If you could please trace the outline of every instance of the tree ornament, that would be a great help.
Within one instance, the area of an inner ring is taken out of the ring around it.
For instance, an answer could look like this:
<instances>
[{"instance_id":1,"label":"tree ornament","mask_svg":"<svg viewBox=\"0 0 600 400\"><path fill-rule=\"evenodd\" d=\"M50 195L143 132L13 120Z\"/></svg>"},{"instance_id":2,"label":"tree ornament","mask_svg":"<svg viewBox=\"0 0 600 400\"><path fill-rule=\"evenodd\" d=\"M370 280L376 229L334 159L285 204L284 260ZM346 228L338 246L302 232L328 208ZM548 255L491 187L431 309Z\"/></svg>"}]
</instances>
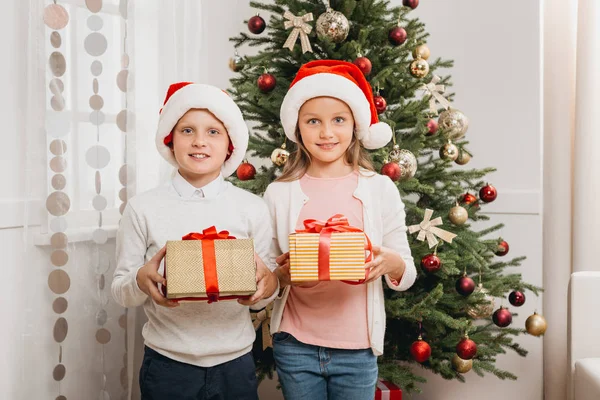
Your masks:
<instances>
[{"instance_id":1,"label":"tree ornament","mask_svg":"<svg viewBox=\"0 0 600 400\"><path fill-rule=\"evenodd\" d=\"M547 323L544 317L534 312L535 313L528 317L525 323L525 326L528 333L535 336L539 336L544 334L547 328Z\"/></svg>"},{"instance_id":2,"label":"tree ornament","mask_svg":"<svg viewBox=\"0 0 600 400\"><path fill-rule=\"evenodd\" d=\"M445 91L445 85L438 84L441 80L440 76L434 75L429 83L421 85L420 89L424 91L425 95L429 95L429 110L432 115L437 115L438 111L436 104L437 103L446 110L450 107L450 102L442 95Z\"/></svg>"},{"instance_id":3,"label":"tree ornament","mask_svg":"<svg viewBox=\"0 0 600 400\"><path fill-rule=\"evenodd\" d=\"M416 59L420 58L426 60L428 59L430 55L430 51L427 45L426 44L422 44L414 48L413 50L412 57Z\"/></svg>"},{"instance_id":4,"label":"tree ornament","mask_svg":"<svg viewBox=\"0 0 600 400\"><path fill-rule=\"evenodd\" d=\"M237 51L237 49L234 54L234 56L229 59L229 67L233 72L237 72L241 70L243 68L242 61L242 57L240 57Z\"/></svg>"},{"instance_id":5,"label":"tree ornament","mask_svg":"<svg viewBox=\"0 0 600 400\"><path fill-rule=\"evenodd\" d=\"M466 360L465 360L461 358L456 354L452 357L451 363L453 368L456 372L463 373L463 374L469 372L472 368L473 363L472 359Z\"/></svg>"},{"instance_id":6,"label":"tree ornament","mask_svg":"<svg viewBox=\"0 0 600 400\"><path fill-rule=\"evenodd\" d=\"M380 114L386 111L387 107L387 103L384 97L383 97L378 94L374 97L374 104L378 114Z\"/></svg>"},{"instance_id":7,"label":"tree ornament","mask_svg":"<svg viewBox=\"0 0 600 400\"><path fill-rule=\"evenodd\" d=\"M406 41L407 37L407 33L405 29L399 25L401 23L399 22L398 21L398 26L395 27L390 30L388 34L388 39L391 44L395 46L397 46L401 45Z\"/></svg>"},{"instance_id":8,"label":"tree ornament","mask_svg":"<svg viewBox=\"0 0 600 400\"><path fill-rule=\"evenodd\" d=\"M513 306L518 307L522 306L525 302L526 299L524 294L520 291L512 291L509 295L509 301Z\"/></svg>"},{"instance_id":9,"label":"tree ornament","mask_svg":"<svg viewBox=\"0 0 600 400\"><path fill-rule=\"evenodd\" d=\"M421 267L426 271L429 273L434 273L438 271L441 267L442 263L440 259L435 252L433 254L429 254L425 256L421 259Z\"/></svg>"},{"instance_id":10,"label":"tree ornament","mask_svg":"<svg viewBox=\"0 0 600 400\"><path fill-rule=\"evenodd\" d=\"M483 287L482 283L479 283L473 294L483 294L483 299L481 303L471 306L467 309L467 313L471 318L476 319L482 319L490 317L494 313L495 301L493 296L489 295L489 291Z\"/></svg>"},{"instance_id":11,"label":"tree ornament","mask_svg":"<svg viewBox=\"0 0 600 400\"><path fill-rule=\"evenodd\" d=\"M501 307L499 309L495 311L492 317L493 323L500 327L506 327L510 325L512 321L512 314L507 308Z\"/></svg>"},{"instance_id":12,"label":"tree ornament","mask_svg":"<svg viewBox=\"0 0 600 400\"><path fill-rule=\"evenodd\" d=\"M419 58L411 62L410 67L410 73L415 77L420 79L426 77L429 72L429 65L428 63L425 59Z\"/></svg>"},{"instance_id":13,"label":"tree ornament","mask_svg":"<svg viewBox=\"0 0 600 400\"><path fill-rule=\"evenodd\" d=\"M430 249L439 243L435 236L446 242L452 243L452 241L457 235L437 227L443 224L441 216L431 220L434 211L426 207L423 220L420 224L408 226L408 232L412 234L418 231L417 240L422 241L427 240Z\"/></svg>"},{"instance_id":14,"label":"tree ornament","mask_svg":"<svg viewBox=\"0 0 600 400\"><path fill-rule=\"evenodd\" d=\"M468 214L467 210L463 207L457 204L457 205L451 208L448 215L449 219L452 223L456 225L460 225L464 224L467 220L468 218Z\"/></svg>"},{"instance_id":15,"label":"tree ornament","mask_svg":"<svg viewBox=\"0 0 600 400\"><path fill-rule=\"evenodd\" d=\"M266 27L266 23L264 19L258 14L249 19L248 24L248 28L252 34L259 34L263 32L264 31Z\"/></svg>"},{"instance_id":16,"label":"tree ornament","mask_svg":"<svg viewBox=\"0 0 600 400\"><path fill-rule=\"evenodd\" d=\"M417 341L413 342L410 348L410 352L414 360L420 363L427 361L431 355L431 346L425 341L421 339L423 338L419 335Z\"/></svg>"},{"instance_id":17,"label":"tree ornament","mask_svg":"<svg viewBox=\"0 0 600 400\"><path fill-rule=\"evenodd\" d=\"M458 147L449 141L440 149L439 153L440 157L441 158L445 160L454 161L458 158L458 154L459 152Z\"/></svg>"},{"instance_id":18,"label":"tree ornament","mask_svg":"<svg viewBox=\"0 0 600 400\"><path fill-rule=\"evenodd\" d=\"M466 336L457 344L456 349L456 353L461 359L466 360L470 360L476 356L477 352L477 345L473 340L469 339L468 335L464 335Z\"/></svg>"},{"instance_id":19,"label":"tree ornament","mask_svg":"<svg viewBox=\"0 0 600 400\"><path fill-rule=\"evenodd\" d=\"M454 140L462 138L466 133L468 129L469 122L467 117L459 110L451 108L442 112L441 112L438 119L439 127L443 130L443 134L449 139Z\"/></svg>"},{"instance_id":20,"label":"tree ornament","mask_svg":"<svg viewBox=\"0 0 600 400\"><path fill-rule=\"evenodd\" d=\"M427 124L428 132L426 135L428 136L432 136L436 134L438 130L438 126L439 128L437 121L434 119L430 119Z\"/></svg>"},{"instance_id":21,"label":"tree ornament","mask_svg":"<svg viewBox=\"0 0 600 400\"><path fill-rule=\"evenodd\" d=\"M286 149L286 145L284 142L280 148L276 148L272 153L271 155L271 159L274 164L279 167L285 165L289 157L289 153Z\"/></svg>"},{"instance_id":22,"label":"tree ornament","mask_svg":"<svg viewBox=\"0 0 600 400\"><path fill-rule=\"evenodd\" d=\"M462 150L459 150L459 154L456 160L455 159L456 164L460 165L464 165L468 163L470 161L471 157L471 155L464 150L460 149Z\"/></svg>"},{"instance_id":23,"label":"tree ornament","mask_svg":"<svg viewBox=\"0 0 600 400\"><path fill-rule=\"evenodd\" d=\"M271 91L275 88L276 84L276 77L271 74L265 72L261 75L259 77L257 81L258 87L261 92L266 93L270 92Z\"/></svg>"},{"instance_id":24,"label":"tree ornament","mask_svg":"<svg viewBox=\"0 0 600 400\"><path fill-rule=\"evenodd\" d=\"M308 35L312 30L312 26L307 23L313 20L313 13L308 13L298 17L293 15L290 11L286 11L283 16L287 21L284 22L284 27L286 30L293 28L282 48L287 48L292 51L297 40L298 36L300 36L301 46L303 54L307 52L312 52L312 47L309 40Z\"/></svg>"},{"instance_id":25,"label":"tree ornament","mask_svg":"<svg viewBox=\"0 0 600 400\"><path fill-rule=\"evenodd\" d=\"M498 256L504 256L508 253L509 249L509 245L506 241L502 240L498 245L497 249L495 253Z\"/></svg>"},{"instance_id":26,"label":"tree ornament","mask_svg":"<svg viewBox=\"0 0 600 400\"><path fill-rule=\"evenodd\" d=\"M387 162L382 166L381 170L381 174L384 175L388 176L392 181L398 181L400 178L402 174L401 168L397 163L393 162Z\"/></svg>"},{"instance_id":27,"label":"tree ornament","mask_svg":"<svg viewBox=\"0 0 600 400\"><path fill-rule=\"evenodd\" d=\"M487 185L481 188L479 192L479 196L481 200L487 203L491 202L495 200L497 196L497 191L495 187L491 185L487 184Z\"/></svg>"},{"instance_id":28,"label":"tree ornament","mask_svg":"<svg viewBox=\"0 0 600 400\"><path fill-rule=\"evenodd\" d=\"M349 22L345 15L340 12L336 11L329 7L327 7L327 11L319 16L316 22L317 35L321 38L326 38L336 43L344 41L348 35L349 31Z\"/></svg>"},{"instance_id":29,"label":"tree ornament","mask_svg":"<svg viewBox=\"0 0 600 400\"><path fill-rule=\"evenodd\" d=\"M361 71L365 76L369 75L371 72L372 68L372 64L370 60L366 57L362 56L359 53L359 55L353 62Z\"/></svg>"},{"instance_id":30,"label":"tree ornament","mask_svg":"<svg viewBox=\"0 0 600 400\"><path fill-rule=\"evenodd\" d=\"M253 179L255 177L256 171L255 167L250 163L246 160L244 160L244 161L237 169L236 174L239 180L244 181Z\"/></svg>"},{"instance_id":31,"label":"tree ornament","mask_svg":"<svg viewBox=\"0 0 600 400\"><path fill-rule=\"evenodd\" d=\"M411 7L409 8L414 9L418 6L419 3L419 0L403 0L403 5L407 7Z\"/></svg>"},{"instance_id":32,"label":"tree ornament","mask_svg":"<svg viewBox=\"0 0 600 400\"><path fill-rule=\"evenodd\" d=\"M408 150L399 148L399 145L394 145L393 150L390 152L389 157L390 161L397 163L400 167L401 171L400 181L404 181L414 177L417 170L417 162L416 158L413 153Z\"/></svg>"},{"instance_id":33,"label":"tree ornament","mask_svg":"<svg viewBox=\"0 0 600 400\"><path fill-rule=\"evenodd\" d=\"M477 200L477 197L468 192L464 194L461 199L461 203L467 205L472 205L476 204Z\"/></svg>"},{"instance_id":34,"label":"tree ornament","mask_svg":"<svg viewBox=\"0 0 600 400\"><path fill-rule=\"evenodd\" d=\"M457 292L461 295L465 297L466 297L472 294L475 288L475 283L472 278L468 277L465 272L462 277L457 280L456 283L455 287Z\"/></svg>"}]
</instances>

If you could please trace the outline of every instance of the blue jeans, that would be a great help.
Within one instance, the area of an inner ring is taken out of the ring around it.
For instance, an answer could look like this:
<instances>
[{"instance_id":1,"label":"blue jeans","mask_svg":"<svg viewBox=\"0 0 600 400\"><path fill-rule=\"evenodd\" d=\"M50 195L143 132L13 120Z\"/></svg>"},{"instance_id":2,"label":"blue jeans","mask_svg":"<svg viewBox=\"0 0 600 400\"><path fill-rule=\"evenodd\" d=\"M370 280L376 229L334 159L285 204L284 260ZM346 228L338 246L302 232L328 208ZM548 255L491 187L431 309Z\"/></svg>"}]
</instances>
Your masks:
<instances>
[{"instance_id":1,"label":"blue jeans","mask_svg":"<svg viewBox=\"0 0 600 400\"><path fill-rule=\"evenodd\" d=\"M370 349L350 350L322 347L301 343L288 333L280 332L273 335L273 351L277 373L281 384L283 393L286 400L306 399L315 400L373 400L378 374L377 358Z\"/></svg>"},{"instance_id":2,"label":"blue jeans","mask_svg":"<svg viewBox=\"0 0 600 400\"><path fill-rule=\"evenodd\" d=\"M176 361L162 355L150 348L146 347L139 378L142 400L258 400L257 389L257 382L253 358L250 352L233 360L211 367L200 367Z\"/></svg>"}]
</instances>

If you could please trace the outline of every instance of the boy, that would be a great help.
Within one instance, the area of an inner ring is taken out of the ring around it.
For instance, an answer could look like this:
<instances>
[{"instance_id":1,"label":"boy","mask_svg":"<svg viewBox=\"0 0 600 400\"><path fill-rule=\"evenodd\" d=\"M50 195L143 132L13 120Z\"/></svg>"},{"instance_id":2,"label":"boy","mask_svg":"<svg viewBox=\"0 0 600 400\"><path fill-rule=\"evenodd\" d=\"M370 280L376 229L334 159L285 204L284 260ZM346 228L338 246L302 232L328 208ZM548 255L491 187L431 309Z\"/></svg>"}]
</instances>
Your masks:
<instances>
[{"instance_id":1,"label":"boy","mask_svg":"<svg viewBox=\"0 0 600 400\"><path fill-rule=\"evenodd\" d=\"M140 387L143 399L257 399L257 384L251 350L255 335L247 306L260 309L274 299L279 289L277 278L260 259L266 259L272 236L269 212L262 199L227 182L223 178L232 174L244 158L248 142L248 131L240 110L226 93L212 86L182 82L170 86L159 120L156 144L161 155L178 169L172 180L167 184L136 196L129 201L122 218L117 237L117 264L112 285L113 297L124 307L143 306L149 320L142 330L146 347L140 375ZM198 232L213 225L219 230L227 230L237 238L254 238L257 268L257 292L247 300L221 301L212 304L202 301L180 303L164 298L156 285L166 283L159 271L167 240L178 240L187 233Z\"/></svg>"}]
</instances>

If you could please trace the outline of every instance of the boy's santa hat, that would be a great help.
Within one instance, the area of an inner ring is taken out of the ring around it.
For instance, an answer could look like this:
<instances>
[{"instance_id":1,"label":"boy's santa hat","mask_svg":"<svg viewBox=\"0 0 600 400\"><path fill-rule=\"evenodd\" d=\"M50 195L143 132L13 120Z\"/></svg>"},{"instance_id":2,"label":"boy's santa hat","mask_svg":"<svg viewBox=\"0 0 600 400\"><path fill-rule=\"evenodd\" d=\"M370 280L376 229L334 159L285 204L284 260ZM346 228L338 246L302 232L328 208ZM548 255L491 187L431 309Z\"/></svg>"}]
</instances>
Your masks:
<instances>
[{"instance_id":1,"label":"boy's santa hat","mask_svg":"<svg viewBox=\"0 0 600 400\"><path fill-rule=\"evenodd\" d=\"M189 82L180 82L170 85L160 115L156 137L156 145L159 152L167 161L176 167L179 166L169 145L172 141L172 131L181 117L191 109L206 109L222 122L226 129L230 140L229 150L230 154L222 166L222 175L227 177L234 173L243 160L247 149L249 137L248 130L240 109L226 92L214 86L203 84L196 84Z\"/></svg>"},{"instance_id":2,"label":"boy's santa hat","mask_svg":"<svg viewBox=\"0 0 600 400\"><path fill-rule=\"evenodd\" d=\"M283 101L280 112L280 117L285 133L290 140L296 142L296 131L299 110L304 103L310 99L323 96L336 98L346 103L351 109L355 122L356 135L366 149L377 149L385 146L391 140L392 131L389 125L379 121L373 98L372 88L358 67L349 62L334 60L315 60L301 66Z\"/></svg>"}]
</instances>

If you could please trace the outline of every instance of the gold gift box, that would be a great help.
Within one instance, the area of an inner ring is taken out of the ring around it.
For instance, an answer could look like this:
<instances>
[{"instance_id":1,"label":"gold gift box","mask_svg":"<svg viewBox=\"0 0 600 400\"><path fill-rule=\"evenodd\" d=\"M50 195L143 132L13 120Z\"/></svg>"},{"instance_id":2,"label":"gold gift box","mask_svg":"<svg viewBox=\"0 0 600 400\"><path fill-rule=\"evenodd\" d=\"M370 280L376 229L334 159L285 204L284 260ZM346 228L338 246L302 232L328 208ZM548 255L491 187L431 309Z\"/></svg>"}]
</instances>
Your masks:
<instances>
[{"instance_id":1,"label":"gold gift box","mask_svg":"<svg viewBox=\"0 0 600 400\"><path fill-rule=\"evenodd\" d=\"M329 266L330 272L330 280L360 280L365 278L365 234L361 232L342 232L331 234ZM289 235L290 263L290 272L291 282L319 281L319 275L318 267L320 234L316 233L295 233Z\"/></svg>"},{"instance_id":2,"label":"gold gift box","mask_svg":"<svg viewBox=\"0 0 600 400\"><path fill-rule=\"evenodd\" d=\"M203 298L207 297L204 267L203 247L201 240L183 240L179 241L167 241L167 249L165 259L165 275L167 280L166 297L170 299L174 299L190 297L195 298ZM255 265L253 239L228 239L226 240L214 240L214 246L219 293L219 297L228 296L245 296L254 294L257 290L256 281L256 263Z\"/></svg>"}]
</instances>

